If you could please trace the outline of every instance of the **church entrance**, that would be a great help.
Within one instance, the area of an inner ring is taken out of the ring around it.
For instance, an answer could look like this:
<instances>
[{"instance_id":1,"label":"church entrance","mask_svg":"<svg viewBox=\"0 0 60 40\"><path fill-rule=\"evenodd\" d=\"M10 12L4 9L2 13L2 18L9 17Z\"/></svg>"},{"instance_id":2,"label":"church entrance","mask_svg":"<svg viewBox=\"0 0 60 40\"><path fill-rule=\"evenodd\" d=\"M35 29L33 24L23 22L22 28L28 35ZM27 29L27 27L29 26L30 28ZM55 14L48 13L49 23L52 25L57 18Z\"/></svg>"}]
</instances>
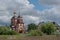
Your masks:
<instances>
[{"instance_id":1,"label":"church entrance","mask_svg":"<svg viewBox=\"0 0 60 40\"><path fill-rule=\"evenodd\" d=\"M19 33L23 33L22 29L21 31L20 29Z\"/></svg>"}]
</instances>

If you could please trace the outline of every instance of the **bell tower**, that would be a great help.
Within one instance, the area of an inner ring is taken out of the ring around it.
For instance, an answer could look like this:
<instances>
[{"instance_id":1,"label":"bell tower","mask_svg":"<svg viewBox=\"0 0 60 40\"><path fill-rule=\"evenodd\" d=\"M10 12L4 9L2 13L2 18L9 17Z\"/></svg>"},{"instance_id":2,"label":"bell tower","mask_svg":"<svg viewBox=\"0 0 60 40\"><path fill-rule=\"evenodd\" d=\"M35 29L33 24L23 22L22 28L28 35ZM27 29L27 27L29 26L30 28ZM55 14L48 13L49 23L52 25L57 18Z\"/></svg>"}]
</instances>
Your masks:
<instances>
[{"instance_id":1,"label":"bell tower","mask_svg":"<svg viewBox=\"0 0 60 40\"><path fill-rule=\"evenodd\" d=\"M22 16L20 15L20 11L19 13L19 17L18 15L17 19L18 31L20 33L25 33L25 29Z\"/></svg>"}]
</instances>

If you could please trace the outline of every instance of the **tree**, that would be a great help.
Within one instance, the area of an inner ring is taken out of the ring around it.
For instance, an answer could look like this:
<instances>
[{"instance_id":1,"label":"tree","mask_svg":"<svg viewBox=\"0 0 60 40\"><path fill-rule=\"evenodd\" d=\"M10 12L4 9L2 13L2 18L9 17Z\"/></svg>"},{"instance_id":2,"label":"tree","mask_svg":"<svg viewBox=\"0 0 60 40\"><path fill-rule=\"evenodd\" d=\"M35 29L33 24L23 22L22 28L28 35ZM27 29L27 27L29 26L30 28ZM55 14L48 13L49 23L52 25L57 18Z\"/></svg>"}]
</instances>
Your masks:
<instances>
[{"instance_id":1,"label":"tree","mask_svg":"<svg viewBox=\"0 0 60 40\"><path fill-rule=\"evenodd\" d=\"M29 24L28 25L28 31L37 29L37 25L33 23Z\"/></svg>"},{"instance_id":2,"label":"tree","mask_svg":"<svg viewBox=\"0 0 60 40\"><path fill-rule=\"evenodd\" d=\"M49 35L54 34L54 31L55 33L57 28L56 25L50 22L48 22L46 23L41 24L41 31L46 34Z\"/></svg>"}]
</instances>

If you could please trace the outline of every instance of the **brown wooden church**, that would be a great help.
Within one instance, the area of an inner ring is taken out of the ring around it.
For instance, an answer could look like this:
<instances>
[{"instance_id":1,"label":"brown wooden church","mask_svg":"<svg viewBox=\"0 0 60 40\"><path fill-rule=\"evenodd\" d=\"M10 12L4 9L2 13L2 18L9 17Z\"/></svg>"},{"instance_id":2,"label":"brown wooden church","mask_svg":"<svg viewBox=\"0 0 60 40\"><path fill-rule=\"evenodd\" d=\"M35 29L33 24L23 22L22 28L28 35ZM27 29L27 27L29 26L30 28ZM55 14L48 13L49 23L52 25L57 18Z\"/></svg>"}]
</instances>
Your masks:
<instances>
[{"instance_id":1,"label":"brown wooden church","mask_svg":"<svg viewBox=\"0 0 60 40\"><path fill-rule=\"evenodd\" d=\"M11 19L11 29L20 33L25 33L25 28L24 23L22 18L23 17L19 15L17 18L16 13L15 11L14 14L14 15ZM20 13L19 12L19 14L20 14Z\"/></svg>"}]
</instances>

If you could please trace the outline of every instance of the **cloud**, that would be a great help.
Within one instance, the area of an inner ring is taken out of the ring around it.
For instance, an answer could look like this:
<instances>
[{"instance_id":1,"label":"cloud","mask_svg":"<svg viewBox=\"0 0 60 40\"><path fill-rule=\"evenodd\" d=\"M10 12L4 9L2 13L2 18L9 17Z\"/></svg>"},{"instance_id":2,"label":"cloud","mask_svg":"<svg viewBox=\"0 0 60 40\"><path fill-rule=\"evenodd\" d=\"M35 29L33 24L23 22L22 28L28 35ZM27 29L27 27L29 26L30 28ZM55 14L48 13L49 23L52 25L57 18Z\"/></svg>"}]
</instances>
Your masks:
<instances>
[{"instance_id":1,"label":"cloud","mask_svg":"<svg viewBox=\"0 0 60 40\"><path fill-rule=\"evenodd\" d=\"M0 0L0 25L10 24L10 20L13 15L14 10L16 10L17 15L19 15L19 11L20 11L20 12L23 17L24 22L25 24L34 23L38 24L39 22L44 21L54 21L58 23L59 25L60 23L60 1L59 0L55 1L57 0L41 0L39 1L40 5L45 5L43 6L52 7L50 9L46 8L48 9L45 9L42 11L34 9L35 6L33 4L29 4L31 3L27 0ZM21 9L19 9L19 8L20 8Z\"/></svg>"},{"instance_id":2,"label":"cloud","mask_svg":"<svg viewBox=\"0 0 60 40\"><path fill-rule=\"evenodd\" d=\"M60 0L39 0L39 3L45 5L49 5L53 6L60 5Z\"/></svg>"},{"instance_id":3,"label":"cloud","mask_svg":"<svg viewBox=\"0 0 60 40\"><path fill-rule=\"evenodd\" d=\"M30 15L27 15L23 16L23 18L24 19L26 24L33 23L38 23L40 19L39 17Z\"/></svg>"},{"instance_id":4,"label":"cloud","mask_svg":"<svg viewBox=\"0 0 60 40\"><path fill-rule=\"evenodd\" d=\"M50 9L48 9L48 8L42 11L40 15L42 15L41 18L46 21L54 21L58 23L59 25L60 23L60 0L39 0L39 4L45 6L46 7L50 7Z\"/></svg>"},{"instance_id":5,"label":"cloud","mask_svg":"<svg viewBox=\"0 0 60 40\"><path fill-rule=\"evenodd\" d=\"M13 15L14 10L16 10L18 16L19 12L19 10L22 15L24 14L22 13L28 12L28 11L33 9L34 7L34 5L33 4L29 4L31 3L27 0L0 0L0 23L1 25L5 25L10 23L10 20Z\"/></svg>"}]
</instances>

